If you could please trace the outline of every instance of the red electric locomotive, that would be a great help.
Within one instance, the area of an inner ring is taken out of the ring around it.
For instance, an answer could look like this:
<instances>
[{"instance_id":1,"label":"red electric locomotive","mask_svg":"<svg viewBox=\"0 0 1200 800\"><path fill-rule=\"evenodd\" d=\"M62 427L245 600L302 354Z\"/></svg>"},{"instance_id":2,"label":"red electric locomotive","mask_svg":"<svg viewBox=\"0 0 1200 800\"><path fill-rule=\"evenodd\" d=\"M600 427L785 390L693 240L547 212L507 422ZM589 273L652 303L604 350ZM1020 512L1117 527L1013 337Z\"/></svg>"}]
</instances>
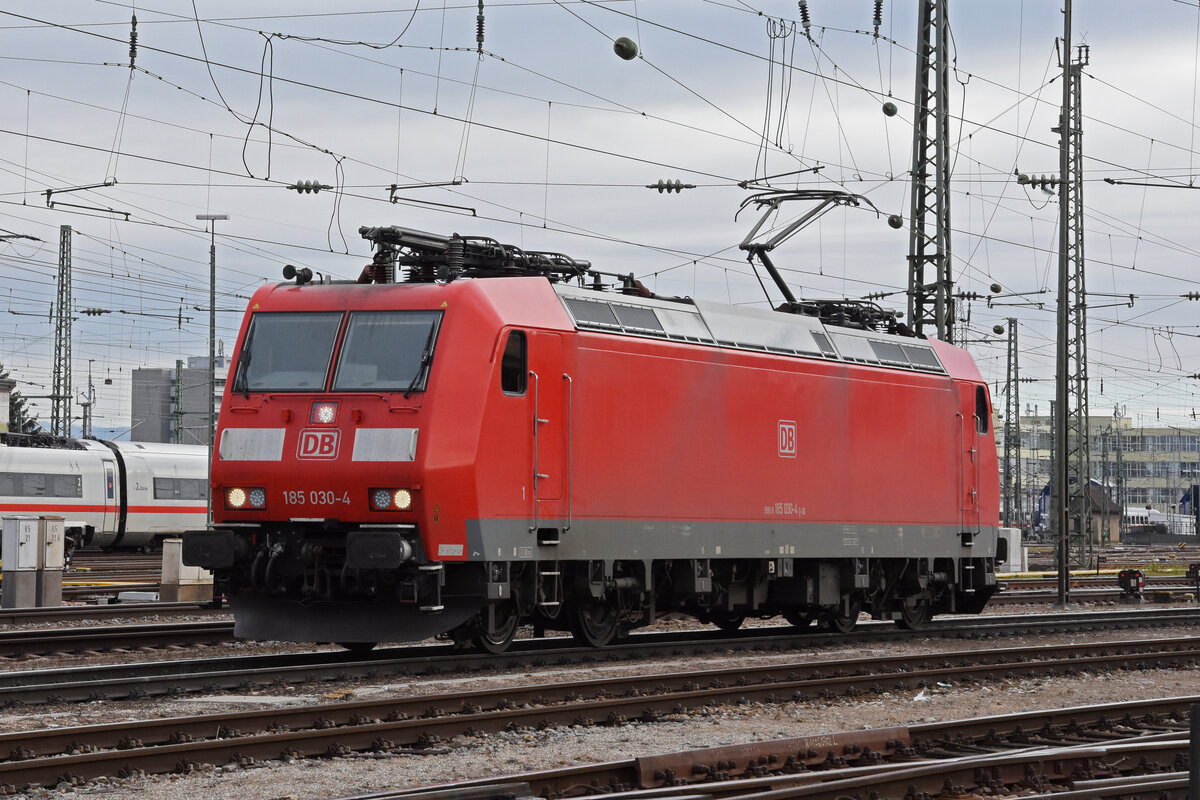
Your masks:
<instances>
[{"instance_id":1,"label":"red electric locomotive","mask_svg":"<svg viewBox=\"0 0 1200 800\"><path fill-rule=\"evenodd\" d=\"M440 633L499 652L523 623L569 631L597 647L666 613L684 612L727 629L767 615L847 632L862 613L916 627L938 612L979 612L996 589L999 483L988 390L967 353L944 343L909 335L876 306L848 301L786 303L783 312L653 296L630 276L608 275L560 254L526 252L485 238L434 235L392 226L360 231L377 249L360 282L313 282L309 271L284 270L292 282L263 287L253 296L239 335L220 413L212 475L214 526L185 536L184 562L213 569L227 585L239 637L354 644L421 639Z\"/></svg>"}]
</instances>

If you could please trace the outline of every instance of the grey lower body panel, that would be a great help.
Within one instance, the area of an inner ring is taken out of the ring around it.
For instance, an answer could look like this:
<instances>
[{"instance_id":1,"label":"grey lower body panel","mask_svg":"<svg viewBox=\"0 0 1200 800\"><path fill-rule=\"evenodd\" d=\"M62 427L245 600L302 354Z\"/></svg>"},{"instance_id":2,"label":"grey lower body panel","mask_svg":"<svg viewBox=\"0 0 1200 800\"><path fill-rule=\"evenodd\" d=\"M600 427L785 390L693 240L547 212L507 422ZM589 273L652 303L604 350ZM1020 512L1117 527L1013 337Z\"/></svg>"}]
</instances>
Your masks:
<instances>
[{"instance_id":1,"label":"grey lower body panel","mask_svg":"<svg viewBox=\"0 0 1200 800\"><path fill-rule=\"evenodd\" d=\"M655 560L685 558L734 559L778 558L819 559L868 558L994 558L999 528L985 527L966 537L961 527L926 525L689 521L573 519L568 529L566 520L539 520L539 530L558 529L557 545L539 545L539 537L526 520L492 519L468 522L467 541L472 560L501 561L552 559L559 560Z\"/></svg>"}]
</instances>

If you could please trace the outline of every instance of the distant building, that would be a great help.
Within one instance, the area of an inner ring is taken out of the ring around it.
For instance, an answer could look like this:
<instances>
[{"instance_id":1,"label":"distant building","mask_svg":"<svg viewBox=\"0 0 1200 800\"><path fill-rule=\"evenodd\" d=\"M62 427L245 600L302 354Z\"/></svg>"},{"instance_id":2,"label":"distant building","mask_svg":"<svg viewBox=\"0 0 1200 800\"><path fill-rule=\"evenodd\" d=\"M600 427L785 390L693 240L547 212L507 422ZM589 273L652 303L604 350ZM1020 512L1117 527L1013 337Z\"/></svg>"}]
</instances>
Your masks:
<instances>
[{"instance_id":1,"label":"distant building","mask_svg":"<svg viewBox=\"0 0 1200 800\"><path fill-rule=\"evenodd\" d=\"M1183 498L1200 475L1200 426L1187 428L1158 424L1139 424L1126 417L1103 416L1088 418L1091 470L1091 478L1111 501L1114 516L1124 507L1151 508L1168 515L1180 512ZM1026 522L1036 515L1041 492L1052 480L1051 459L1053 436L1050 417L1044 416L1022 416L1019 421L1021 432L1020 462L1022 495L1019 519ZM998 445L1003 453L1003 425L997 425Z\"/></svg>"},{"instance_id":2,"label":"distant building","mask_svg":"<svg viewBox=\"0 0 1200 800\"><path fill-rule=\"evenodd\" d=\"M212 424L208 417L208 394L210 376L207 356L190 357L186 363L177 360L175 368L139 368L132 371L131 426L130 437L132 441L207 445ZM228 369L228 360L222 355L217 357L214 407L218 413Z\"/></svg>"}]
</instances>

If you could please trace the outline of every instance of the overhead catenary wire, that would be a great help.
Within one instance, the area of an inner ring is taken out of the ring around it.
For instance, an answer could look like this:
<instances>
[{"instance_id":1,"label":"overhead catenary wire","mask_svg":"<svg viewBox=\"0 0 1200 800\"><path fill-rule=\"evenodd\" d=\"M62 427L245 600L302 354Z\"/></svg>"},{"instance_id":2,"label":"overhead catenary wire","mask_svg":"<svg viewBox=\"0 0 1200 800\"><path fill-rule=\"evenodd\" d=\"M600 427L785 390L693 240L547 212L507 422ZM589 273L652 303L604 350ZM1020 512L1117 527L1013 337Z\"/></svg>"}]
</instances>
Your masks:
<instances>
[{"instance_id":1,"label":"overhead catenary wire","mask_svg":"<svg viewBox=\"0 0 1200 800\"><path fill-rule=\"evenodd\" d=\"M971 197L977 198L981 202L985 202L984 198L981 195L982 193L978 191L979 182L982 180L982 176L977 176L976 187L975 189L967 189L972 192ZM992 206L995 215L996 214L1002 213L1000 205L998 204ZM524 210L515 206L513 208L514 213L519 214ZM722 270L724 273L724 267L714 263L714 268ZM844 237L841 243L844 248L845 246L845 240ZM352 154L347 154L348 158L353 158ZM543 147L550 147L547 142ZM549 229L554 229L555 226L551 225ZM271 237L264 237L269 241ZM1003 237L995 237L998 239L1003 239ZM1178 276L1170 276L1173 278L1178 278ZM544 181L543 184L548 183L548 181ZM400 113L399 108L396 113ZM406 9L406 13L410 10ZM991 240L983 240L987 242ZM1110 258L1109 261L1114 260ZM485 185L481 183L480 185ZM544 214L540 216L545 216ZM557 126L555 126L556 130ZM602 235L601 239L603 239Z\"/></svg>"}]
</instances>

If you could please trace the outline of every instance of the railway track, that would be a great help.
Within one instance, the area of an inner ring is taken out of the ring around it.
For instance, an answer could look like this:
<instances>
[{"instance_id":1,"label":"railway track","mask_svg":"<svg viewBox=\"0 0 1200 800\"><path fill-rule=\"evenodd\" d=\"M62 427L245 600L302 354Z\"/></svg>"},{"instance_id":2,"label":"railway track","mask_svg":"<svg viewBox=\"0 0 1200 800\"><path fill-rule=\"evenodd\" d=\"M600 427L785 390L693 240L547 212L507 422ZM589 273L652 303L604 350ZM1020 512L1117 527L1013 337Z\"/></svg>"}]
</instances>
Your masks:
<instances>
[{"instance_id":1,"label":"railway track","mask_svg":"<svg viewBox=\"0 0 1200 800\"><path fill-rule=\"evenodd\" d=\"M40 623L120 619L116 624L79 627L53 627L0 631L0 660L79 653L186 647L234 642L234 624L225 610L192 603L139 603L0 610L0 625L36 625ZM1013 635L1003 629L1016 625L1024 630L1050 625L1051 630L1058 629L1062 615L1024 615L1017 617L991 615L983 617L937 619L917 632L901 631L889 623L863 622L854 636L892 639L926 635L967 636L976 634ZM802 640L807 646L822 641L845 641L842 635L831 636L811 630L799 631L789 627L748 628L734 634L706 630L689 634L703 643L714 636L721 641L751 637L742 647L791 646ZM1132 613L1148 614L1140 618L1144 624L1176 624L1162 620L1184 620L1186 625L1194 615L1200 620L1200 609L1164 610ZM137 617L159 617L172 615L221 617L212 621L134 624ZM1098 618L1081 612L1069 617L1071 625L1122 624L1119 618L1105 617L1115 612L1101 612ZM1047 602L1047 598L1035 592L1024 592L1008 601L1015 604ZM1114 601L1118 595L1088 594L1098 601ZM640 634L630 640L653 641L656 634ZM534 646L519 643L514 653ZM558 639L551 647L561 647L563 639ZM675 643L678 639L671 635L665 641Z\"/></svg>"},{"instance_id":2,"label":"railway track","mask_svg":"<svg viewBox=\"0 0 1200 800\"><path fill-rule=\"evenodd\" d=\"M1004 578L1001 582L1005 591L1036 589L1058 589L1058 577L1052 576L1028 576ZM1146 577L1146 590L1162 589L1197 588L1197 580L1187 578L1185 574L1178 575L1152 575ZM1101 575L1081 574L1071 574L1070 585L1072 591L1079 589L1116 587L1118 583L1117 577L1112 574Z\"/></svg>"},{"instance_id":3,"label":"railway track","mask_svg":"<svg viewBox=\"0 0 1200 800\"><path fill-rule=\"evenodd\" d=\"M105 619L133 619L146 616L204 616L229 613L228 608L215 607L208 603L128 602L90 602L85 604L54 607L0 609L0 625L24 625ZM1050 579L1008 579L1004 590L990 600L991 606L1052 603L1057 601L1057 594ZM64 586L64 595L68 597L93 597L133 590L158 592L158 583L123 583L118 584L84 583ZM1080 581L1072 591L1072 601L1079 603L1108 603L1122 599L1123 591L1110 585L1111 581ZM1179 580L1165 581L1157 579L1146 588L1147 599L1155 601L1186 602L1188 594L1200 596L1193 584Z\"/></svg>"},{"instance_id":4,"label":"railway track","mask_svg":"<svg viewBox=\"0 0 1200 800\"><path fill-rule=\"evenodd\" d=\"M52 623L106 620L129 620L152 616L156 617L173 616L209 616L229 613L227 608L219 608L193 602L153 602L149 603L115 603L46 607L0 609L0 625L34 625Z\"/></svg>"},{"instance_id":5,"label":"railway track","mask_svg":"<svg viewBox=\"0 0 1200 800\"><path fill-rule=\"evenodd\" d=\"M648 722L724 704L781 704L811 699L884 694L941 683L972 686L995 680L1165 666L1184 667L1200 664L1200 636L1164 641L1145 640L949 652L930 655L858 658L817 663L747 664L733 668L633 675L418 696L299 706L114 724L17 732L0 735L0 752L11 753L0 765L0 783L13 790L34 784L79 783L101 776L193 770L200 765L371 752L428 751L459 735L479 736L506 730L569 725L620 725L631 719ZM956 757L983 749L992 754L1037 745L1106 741L1114 731L1178 730L1187 725L1184 709L1200 697L1162 701L1164 708L1149 714L1146 701L1091 712L1091 734L1081 712L1034 724L1036 714L1018 715L1002 725L996 717L964 723L952 734L936 726L864 733L855 750L830 743L801 749L793 743L779 768L747 773L756 778L792 764L791 772L884 764L936 757ZM697 771L695 760L686 770L658 762L653 771L660 786L702 777L722 780L746 769L727 757ZM648 784L644 774L636 780L609 778L610 788ZM911 767L891 782L914 778ZM556 784L548 796L562 796L565 787ZM1073 756L1096 762L1100 753ZM755 757L754 769L772 764ZM987 775L977 764L967 772Z\"/></svg>"},{"instance_id":6,"label":"railway track","mask_svg":"<svg viewBox=\"0 0 1200 800\"><path fill-rule=\"evenodd\" d=\"M1138 596L1131 596L1117 588L1072 588L1068 605L1080 605L1125 603L1129 604L1144 603L1194 603L1200 594L1194 587L1164 587L1156 583L1153 588L1149 587ZM1012 589L994 596L989 602L990 606L1010 606L1044 604L1057 604L1058 598L1057 591L1045 589Z\"/></svg>"},{"instance_id":7,"label":"railway track","mask_svg":"<svg viewBox=\"0 0 1200 800\"><path fill-rule=\"evenodd\" d=\"M445 672L485 672L500 669L520 669L552 662L561 665L627 661L735 651L775 653L839 644L865 646L935 636L950 638L1008 638L1035 634L1192 625L1200 623L1200 609L1160 609L1122 612L1000 616L940 621L921 631L904 631L888 623L865 624L862 631L847 635L798 632L790 628L751 628L735 634L709 629L633 635L614 646L601 650L577 646L568 638L520 640L511 652L499 655L457 650L447 644L406 646L380 649L361 656L341 650L163 661L50 669L0 671L0 704L91 701L252 688L274 684L362 680L387 676L418 675Z\"/></svg>"},{"instance_id":8,"label":"railway track","mask_svg":"<svg viewBox=\"0 0 1200 800\"><path fill-rule=\"evenodd\" d=\"M0 658L18 658L32 655L108 651L117 650L121 651L227 643L233 640L233 622L228 620L150 624L125 624L79 628L56 628L0 632Z\"/></svg>"},{"instance_id":9,"label":"railway track","mask_svg":"<svg viewBox=\"0 0 1200 800\"><path fill-rule=\"evenodd\" d=\"M1180 757L1186 750L1191 708L1200 697L1179 698L1056 709L976 719L768 741L674 753L441 785L435 789L410 789L361 795L346 800L413 800L436 797L457 800L508 797L516 799L576 796L584 786L591 793L621 793L627 800L681 798L697 794L716 800L773 797L847 798L979 797L1004 793L1026 797L1066 797L1068 792L1085 792L1082 797L1137 797L1140 790L1158 798L1186 797L1187 775L1178 771ZM1135 769L1110 766L1133 761ZM946 795L947 786L960 793Z\"/></svg>"}]
</instances>

